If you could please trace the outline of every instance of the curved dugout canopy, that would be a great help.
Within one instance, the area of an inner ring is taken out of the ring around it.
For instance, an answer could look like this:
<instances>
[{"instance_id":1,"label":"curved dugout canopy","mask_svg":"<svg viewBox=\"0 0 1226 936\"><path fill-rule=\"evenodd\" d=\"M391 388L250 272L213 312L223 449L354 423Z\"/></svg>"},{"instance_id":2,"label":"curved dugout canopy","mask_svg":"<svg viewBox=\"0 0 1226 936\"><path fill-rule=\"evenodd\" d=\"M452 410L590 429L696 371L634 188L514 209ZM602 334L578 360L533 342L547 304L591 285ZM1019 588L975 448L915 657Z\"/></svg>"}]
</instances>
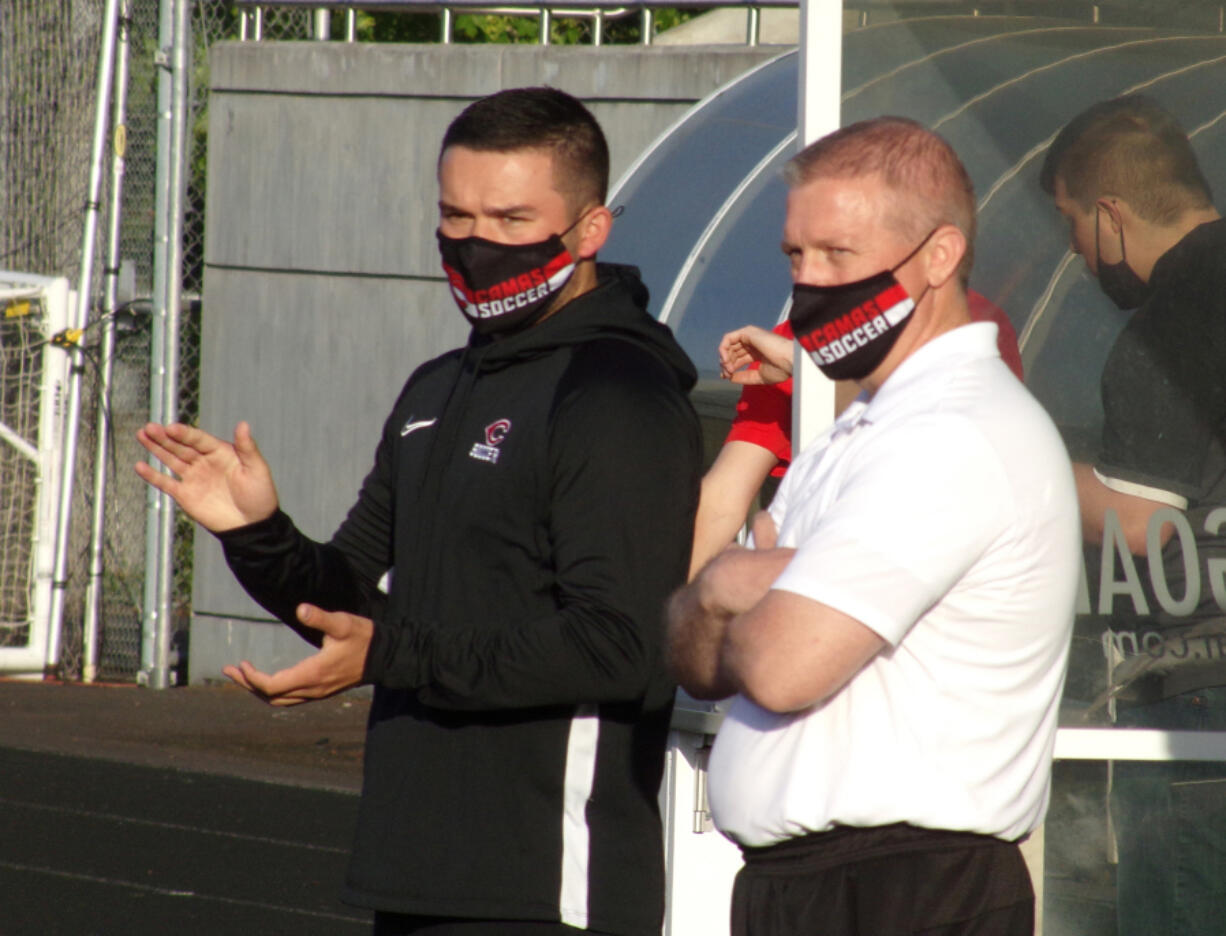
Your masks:
<instances>
[{"instance_id":1,"label":"curved dugout canopy","mask_svg":"<svg viewBox=\"0 0 1226 936\"><path fill-rule=\"evenodd\" d=\"M1098 382L1107 353L1125 318L1101 293L1080 258L1070 252L1067 228L1038 185L1039 170L1053 137L1066 122L1093 102L1133 92L1146 92L1165 106L1184 124L1215 194L1226 184L1226 62L1226 34L1013 16L939 16L898 21L849 31L843 41L842 124L884 114L906 115L940 132L958 151L974 182L980 213L972 286L1006 311L1019 336L1028 384L1064 430L1074 452L1097 439L1102 418ZM736 389L719 385L715 348L722 333L747 322L773 327L785 313L791 289L787 264L779 248L786 192L779 170L795 151L799 55L793 50L763 65L704 100L656 142L618 184L609 204L625 206L604 256L639 266L652 293L652 312L671 326L701 372L698 398L730 413Z\"/></svg>"}]
</instances>

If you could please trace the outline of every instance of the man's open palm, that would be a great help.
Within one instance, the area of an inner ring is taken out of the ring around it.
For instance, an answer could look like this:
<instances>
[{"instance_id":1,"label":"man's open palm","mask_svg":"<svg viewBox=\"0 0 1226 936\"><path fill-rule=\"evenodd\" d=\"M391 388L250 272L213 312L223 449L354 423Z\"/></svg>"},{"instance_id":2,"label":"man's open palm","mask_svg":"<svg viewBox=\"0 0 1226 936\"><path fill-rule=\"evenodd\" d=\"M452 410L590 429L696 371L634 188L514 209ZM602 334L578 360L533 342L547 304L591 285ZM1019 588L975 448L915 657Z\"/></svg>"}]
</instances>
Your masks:
<instances>
[{"instance_id":1,"label":"man's open palm","mask_svg":"<svg viewBox=\"0 0 1226 936\"><path fill-rule=\"evenodd\" d=\"M174 476L161 473L145 462L136 463L136 471L144 480L172 497L184 512L211 532L223 532L267 518L277 509L278 499L269 466L260 453L246 422L240 422L235 429L234 443L228 443L200 429L176 423L164 426L151 422L138 431L137 438L148 451L172 472Z\"/></svg>"}]
</instances>

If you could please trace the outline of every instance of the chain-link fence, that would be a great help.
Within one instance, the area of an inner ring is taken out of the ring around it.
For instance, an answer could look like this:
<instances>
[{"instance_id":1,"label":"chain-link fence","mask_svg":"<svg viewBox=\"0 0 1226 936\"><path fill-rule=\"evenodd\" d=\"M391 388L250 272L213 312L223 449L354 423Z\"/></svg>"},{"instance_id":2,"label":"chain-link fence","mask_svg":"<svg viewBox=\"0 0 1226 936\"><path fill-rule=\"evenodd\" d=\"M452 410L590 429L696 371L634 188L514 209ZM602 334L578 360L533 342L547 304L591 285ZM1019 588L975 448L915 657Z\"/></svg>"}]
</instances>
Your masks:
<instances>
[{"instance_id":1,"label":"chain-link fence","mask_svg":"<svg viewBox=\"0 0 1226 936\"><path fill-rule=\"evenodd\" d=\"M66 583L60 670L67 678L81 675L96 464L102 458L106 471L98 679L132 680L140 673L147 565L145 488L129 466L143 456L134 432L149 416L153 344L149 298L153 295L158 167L158 85L170 50L159 48L159 27L167 0L129 0L129 66L119 253L135 272L130 310L118 317L109 404L101 404L102 287L107 243L99 235L88 323L81 345L85 364ZM0 259L0 268L78 280L87 200L105 0L0 0ZM188 119L187 190L183 244L183 286L178 385L179 419L191 422L197 419L202 303L209 45L240 36L241 16L227 0L197 0L191 5L191 105ZM6 537L0 540L0 566L9 590L23 591L25 578L8 572L28 564L32 530L29 512L38 474L19 458L0 462ZM175 527L173 615L178 645L186 634L191 588L191 526L181 515ZM262 34L266 39L305 39L311 36L311 13L300 9L262 13ZM33 415L15 377L5 391L6 423L23 426ZM7 596L5 616L24 619L25 595ZM12 319L3 346L18 354L20 322ZM96 451L101 410L110 436L104 452ZM109 147L99 204L109 205Z\"/></svg>"},{"instance_id":2,"label":"chain-link fence","mask_svg":"<svg viewBox=\"0 0 1226 936\"><path fill-rule=\"evenodd\" d=\"M4 5L0 44L0 106L4 114L0 127L0 267L50 276L65 276L75 282L80 267L84 209L88 191L97 63L102 34L103 0L55 0L38 3L7 1ZM6 460L3 480L6 502L28 502L39 480L34 472L20 471ZM19 421L37 418L28 401L10 417ZM7 566L24 546L15 539L5 544ZM74 546L88 541L74 536ZM34 535L52 535L46 529Z\"/></svg>"},{"instance_id":3,"label":"chain-link fence","mask_svg":"<svg viewBox=\"0 0 1226 936\"><path fill-rule=\"evenodd\" d=\"M0 0L0 255L0 267L78 280L90 174L90 158L106 0ZM105 413L111 441L103 454L107 471L99 667L99 678L131 680L140 670L145 563L145 490L129 466L142 455L134 433L149 415L151 343L147 302L132 305L145 313L121 315L117 331L110 401ZM135 269L135 297L150 297L153 287L156 181L159 0L131 0L129 25L130 55L120 253ZM99 235L87 329L81 343L85 365L65 597L61 670L66 677L80 675L100 401L101 300L106 238ZM7 458L0 466L5 516L29 503L38 477ZM9 515L0 560L6 582L24 581L8 574L15 564L25 566L30 536L14 534L18 519ZM183 318L183 362L193 365L199 360L199 302ZM184 416L194 419L199 375L194 365L179 373ZM176 576L175 607L185 612L190 596L190 574ZM192 256L186 291L199 292L199 248ZM100 206L110 203L108 147ZM12 421L29 420L13 389ZM202 244L202 219L194 211L193 244ZM14 339L21 324L14 319L7 330ZM194 188L203 192L202 175ZM175 555L191 556L183 547Z\"/></svg>"}]
</instances>

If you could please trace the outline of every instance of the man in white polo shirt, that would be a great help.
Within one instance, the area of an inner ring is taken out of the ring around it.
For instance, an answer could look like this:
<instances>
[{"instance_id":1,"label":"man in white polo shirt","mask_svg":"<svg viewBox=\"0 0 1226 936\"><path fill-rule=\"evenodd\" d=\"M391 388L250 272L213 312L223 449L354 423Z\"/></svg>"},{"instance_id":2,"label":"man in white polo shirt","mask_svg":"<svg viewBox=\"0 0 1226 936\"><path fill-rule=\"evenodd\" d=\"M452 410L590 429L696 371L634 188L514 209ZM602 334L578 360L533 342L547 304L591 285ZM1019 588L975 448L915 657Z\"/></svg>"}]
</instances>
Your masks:
<instances>
[{"instance_id":1,"label":"man in white polo shirt","mask_svg":"<svg viewBox=\"0 0 1226 936\"><path fill-rule=\"evenodd\" d=\"M1033 891L1016 843L1041 823L1049 796L1050 763L1071 629L1080 555L1077 503L1069 461L1054 425L997 354L995 325L969 320L965 289L974 235L974 197L966 172L948 144L911 120L882 118L842 129L810 146L788 164L789 195L783 241L794 283L791 321L799 341L829 378L857 380L864 393L794 462L769 510L755 525L756 549L729 548L670 602L670 645L677 679L695 697L735 696L711 756L709 792L716 822L746 853L733 898L733 933L757 936L865 933L1018 936L1033 933Z\"/></svg>"}]
</instances>

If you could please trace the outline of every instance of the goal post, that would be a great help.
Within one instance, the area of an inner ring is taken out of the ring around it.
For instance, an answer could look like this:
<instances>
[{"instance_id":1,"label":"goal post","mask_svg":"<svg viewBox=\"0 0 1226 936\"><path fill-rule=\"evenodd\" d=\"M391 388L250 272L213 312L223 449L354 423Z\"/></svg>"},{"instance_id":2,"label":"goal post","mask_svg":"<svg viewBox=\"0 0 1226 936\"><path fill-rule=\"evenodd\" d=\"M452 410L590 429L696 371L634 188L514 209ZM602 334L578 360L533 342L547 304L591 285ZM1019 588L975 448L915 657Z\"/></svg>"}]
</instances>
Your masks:
<instances>
[{"instance_id":1,"label":"goal post","mask_svg":"<svg viewBox=\"0 0 1226 936\"><path fill-rule=\"evenodd\" d=\"M67 328L73 295L65 277L52 278L26 273L0 271L0 673L41 677L47 666L55 548L56 514L61 484L65 402L70 363L69 355L50 340Z\"/></svg>"}]
</instances>

